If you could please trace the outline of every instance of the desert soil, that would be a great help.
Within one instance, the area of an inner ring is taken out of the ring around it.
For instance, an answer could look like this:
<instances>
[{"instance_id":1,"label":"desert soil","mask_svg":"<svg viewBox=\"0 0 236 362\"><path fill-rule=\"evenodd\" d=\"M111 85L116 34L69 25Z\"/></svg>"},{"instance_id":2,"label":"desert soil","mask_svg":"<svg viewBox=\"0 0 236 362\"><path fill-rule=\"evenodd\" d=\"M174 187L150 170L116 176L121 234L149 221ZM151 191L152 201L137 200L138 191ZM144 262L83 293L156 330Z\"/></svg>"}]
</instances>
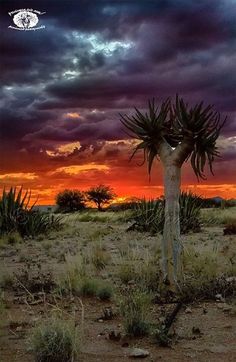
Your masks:
<instances>
[{"instance_id":1,"label":"desert soil","mask_svg":"<svg viewBox=\"0 0 236 362\"><path fill-rule=\"evenodd\" d=\"M94 297L82 299L85 314L84 325L84 333L79 362L93 362L98 361L109 362L128 361L130 348L137 347L148 350L151 354L144 359L148 362L163 361L221 361L236 361L236 317L231 310L231 306L236 304L236 300L206 301L182 307L172 328L178 337L171 348L160 347L150 338L128 338L124 336L121 318L117 315L111 320L100 320L105 307L111 306L114 312L117 308L115 301L103 302ZM111 256L111 260L105 271L100 272L99 277L109 279L112 283L116 283L113 274L119 259L119 251L128 247L140 247L152 252L154 247L160 247L160 236L156 237L136 232L126 233L127 225L120 223L78 222L74 219L64 231L55 233L45 240L27 240L20 244L3 246L0 251L0 265L10 273L20 276L30 263L30 269L40 270L44 273L49 271L56 277L65 267L65 255L70 254L73 259L79 251L87 252L91 244L100 240ZM0 362L29 362L35 361L29 347L28 340L34 325L46 318L48 312L56 306L70 314L75 313L75 319L81 324L81 305L78 297L71 298L67 297L59 298L50 293L35 293L33 303L31 294L23 287L18 289L6 288L4 295L6 305L0 325ZM220 227L203 228L201 233L184 236L184 244L190 243L198 251L210 251L216 248L220 256L229 256L236 251L236 241L234 236L224 236ZM172 306L153 304L152 311L153 320L158 320L166 308L172 308ZM108 336L111 331L121 332L122 339L118 341L109 340Z\"/></svg>"}]
</instances>

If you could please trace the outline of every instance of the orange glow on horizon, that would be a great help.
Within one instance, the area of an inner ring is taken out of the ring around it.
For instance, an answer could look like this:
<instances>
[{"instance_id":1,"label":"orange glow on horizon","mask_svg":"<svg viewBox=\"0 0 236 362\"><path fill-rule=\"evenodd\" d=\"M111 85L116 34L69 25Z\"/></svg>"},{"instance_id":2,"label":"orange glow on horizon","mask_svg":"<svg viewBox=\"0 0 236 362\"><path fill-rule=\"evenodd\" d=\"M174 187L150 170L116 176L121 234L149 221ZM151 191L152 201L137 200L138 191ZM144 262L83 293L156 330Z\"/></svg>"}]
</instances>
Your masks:
<instances>
[{"instance_id":1,"label":"orange glow on horizon","mask_svg":"<svg viewBox=\"0 0 236 362\"><path fill-rule=\"evenodd\" d=\"M219 196L226 199L236 198L236 185L226 184L220 185L200 185L201 187L193 185L183 185L182 190L188 191L192 191L197 194L203 197L212 197ZM133 198L157 198L163 195L164 191L163 186L151 187L145 186L141 188L134 187L129 189L124 192L124 189L119 190L118 188L114 188L114 192L118 195L111 203L121 203L129 200ZM59 187L56 187L39 190L32 190L32 201L38 200L37 204L42 205L55 205L55 198L57 193L69 187L60 187L60 184ZM75 185L69 189L78 189L82 191L86 191L91 185L85 188L80 188Z\"/></svg>"}]
</instances>

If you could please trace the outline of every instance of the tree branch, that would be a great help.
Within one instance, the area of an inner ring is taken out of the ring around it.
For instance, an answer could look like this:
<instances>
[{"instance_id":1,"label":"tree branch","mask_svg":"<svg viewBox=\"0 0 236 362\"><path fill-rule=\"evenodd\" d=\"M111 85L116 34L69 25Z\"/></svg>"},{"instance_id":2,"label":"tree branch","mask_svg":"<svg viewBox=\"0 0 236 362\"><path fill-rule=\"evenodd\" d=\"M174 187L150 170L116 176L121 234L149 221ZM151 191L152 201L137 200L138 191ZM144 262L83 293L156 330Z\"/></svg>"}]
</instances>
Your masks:
<instances>
[{"instance_id":1,"label":"tree branch","mask_svg":"<svg viewBox=\"0 0 236 362\"><path fill-rule=\"evenodd\" d=\"M181 167L183 163L193 150L194 145L193 138L193 137L185 135L183 139L173 151L172 155L172 159L175 164L180 167Z\"/></svg>"},{"instance_id":2,"label":"tree branch","mask_svg":"<svg viewBox=\"0 0 236 362\"><path fill-rule=\"evenodd\" d=\"M173 149L172 148L167 141L163 138L162 139L159 143L157 148L158 150L158 154L162 162L165 163L165 161L168 157L169 159L173 153Z\"/></svg>"}]
</instances>

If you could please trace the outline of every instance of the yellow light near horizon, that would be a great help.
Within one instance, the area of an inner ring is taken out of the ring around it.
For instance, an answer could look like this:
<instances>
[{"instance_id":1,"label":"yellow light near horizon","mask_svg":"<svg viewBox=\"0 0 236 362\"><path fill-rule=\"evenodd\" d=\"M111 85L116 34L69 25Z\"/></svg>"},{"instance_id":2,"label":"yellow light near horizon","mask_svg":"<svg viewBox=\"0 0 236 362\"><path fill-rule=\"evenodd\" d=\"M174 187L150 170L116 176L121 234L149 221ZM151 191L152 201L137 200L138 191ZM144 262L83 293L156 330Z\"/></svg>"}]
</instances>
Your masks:
<instances>
[{"instance_id":1,"label":"yellow light near horizon","mask_svg":"<svg viewBox=\"0 0 236 362\"><path fill-rule=\"evenodd\" d=\"M79 118L80 116L81 115L77 112L71 112L69 113L65 113L65 117L66 116L70 118Z\"/></svg>"},{"instance_id":2,"label":"yellow light near horizon","mask_svg":"<svg viewBox=\"0 0 236 362\"><path fill-rule=\"evenodd\" d=\"M126 201L127 199L127 197L118 197L114 199L112 203L121 203Z\"/></svg>"},{"instance_id":3,"label":"yellow light near horizon","mask_svg":"<svg viewBox=\"0 0 236 362\"><path fill-rule=\"evenodd\" d=\"M109 170L109 167L105 165L101 164L89 163L90 164L78 165L74 165L57 168L52 174L58 173L59 172L63 172L70 175L75 175L81 172L84 172L94 170L101 171L105 171Z\"/></svg>"},{"instance_id":4,"label":"yellow light near horizon","mask_svg":"<svg viewBox=\"0 0 236 362\"><path fill-rule=\"evenodd\" d=\"M20 173L15 173L3 174L1 175L0 173L0 180L10 179L15 180L21 179L28 180L33 180L39 177L34 173L26 173L18 172Z\"/></svg>"}]
</instances>

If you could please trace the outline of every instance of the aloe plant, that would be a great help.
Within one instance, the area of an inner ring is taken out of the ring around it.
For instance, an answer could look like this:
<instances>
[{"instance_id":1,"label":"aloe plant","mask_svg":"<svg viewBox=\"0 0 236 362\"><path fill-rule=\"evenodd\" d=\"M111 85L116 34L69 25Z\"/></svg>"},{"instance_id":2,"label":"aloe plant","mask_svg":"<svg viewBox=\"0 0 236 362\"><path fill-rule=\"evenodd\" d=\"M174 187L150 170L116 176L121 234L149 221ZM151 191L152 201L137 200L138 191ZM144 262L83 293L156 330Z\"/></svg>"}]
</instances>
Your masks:
<instances>
[{"instance_id":1,"label":"aloe plant","mask_svg":"<svg viewBox=\"0 0 236 362\"><path fill-rule=\"evenodd\" d=\"M22 187L18 192L16 188L11 188L8 193L4 188L2 195L0 199L0 234L10 233L16 231L17 231L23 236L34 236L38 234L47 232L51 229L59 228L60 224L61 218L46 214L42 214L39 212L34 210L35 203L30 206L31 195L31 191L23 193Z\"/></svg>"},{"instance_id":2,"label":"aloe plant","mask_svg":"<svg viewBox=\"0 0 236 362\"><path fill-rule=\"evenodd\" d=\"M154 233L161 231L163 229L164 221L164 211L162 202L158 200L151 199L147 200L143 199L139 201L141 202L137 202L131 219L134 220L134 224L128 229L136 229L140 231L144 231Z\"/></svg>"},{"instance_id":3,"label":"aloe plant","mask_svg":"<svg viewBox=\"0 0 236 362\"><path fill-rule=\"evenodd\" d=\"M128 230L136 229L142 231L150 232L153 234L163 231L164 221L165 204L165 200L152 200L154 199L147 200L143 199L137 203L131 219L135 222ZM180 206L180 226L181 234L185 234L191 231L195 232L199 232L201 224L200 217L200 211L203 201L201 197L196 195L191 192L182 192L180 196L179 202Z\"/></svg>"},{"instance_id":4,"label":"aloe plant","mask_svg":"<svg viewBox=\"0 0 236 362\"><path fill-rule=\"evenodd\" d=\"M180 206L180 229L182 234L185 234L189 232L189 231L198 232L200 231L201 226L200 211L203 204L203 200L200 196L196 195L191 192L182 192L179 200Z\"/></svg>"}]
</instances>

